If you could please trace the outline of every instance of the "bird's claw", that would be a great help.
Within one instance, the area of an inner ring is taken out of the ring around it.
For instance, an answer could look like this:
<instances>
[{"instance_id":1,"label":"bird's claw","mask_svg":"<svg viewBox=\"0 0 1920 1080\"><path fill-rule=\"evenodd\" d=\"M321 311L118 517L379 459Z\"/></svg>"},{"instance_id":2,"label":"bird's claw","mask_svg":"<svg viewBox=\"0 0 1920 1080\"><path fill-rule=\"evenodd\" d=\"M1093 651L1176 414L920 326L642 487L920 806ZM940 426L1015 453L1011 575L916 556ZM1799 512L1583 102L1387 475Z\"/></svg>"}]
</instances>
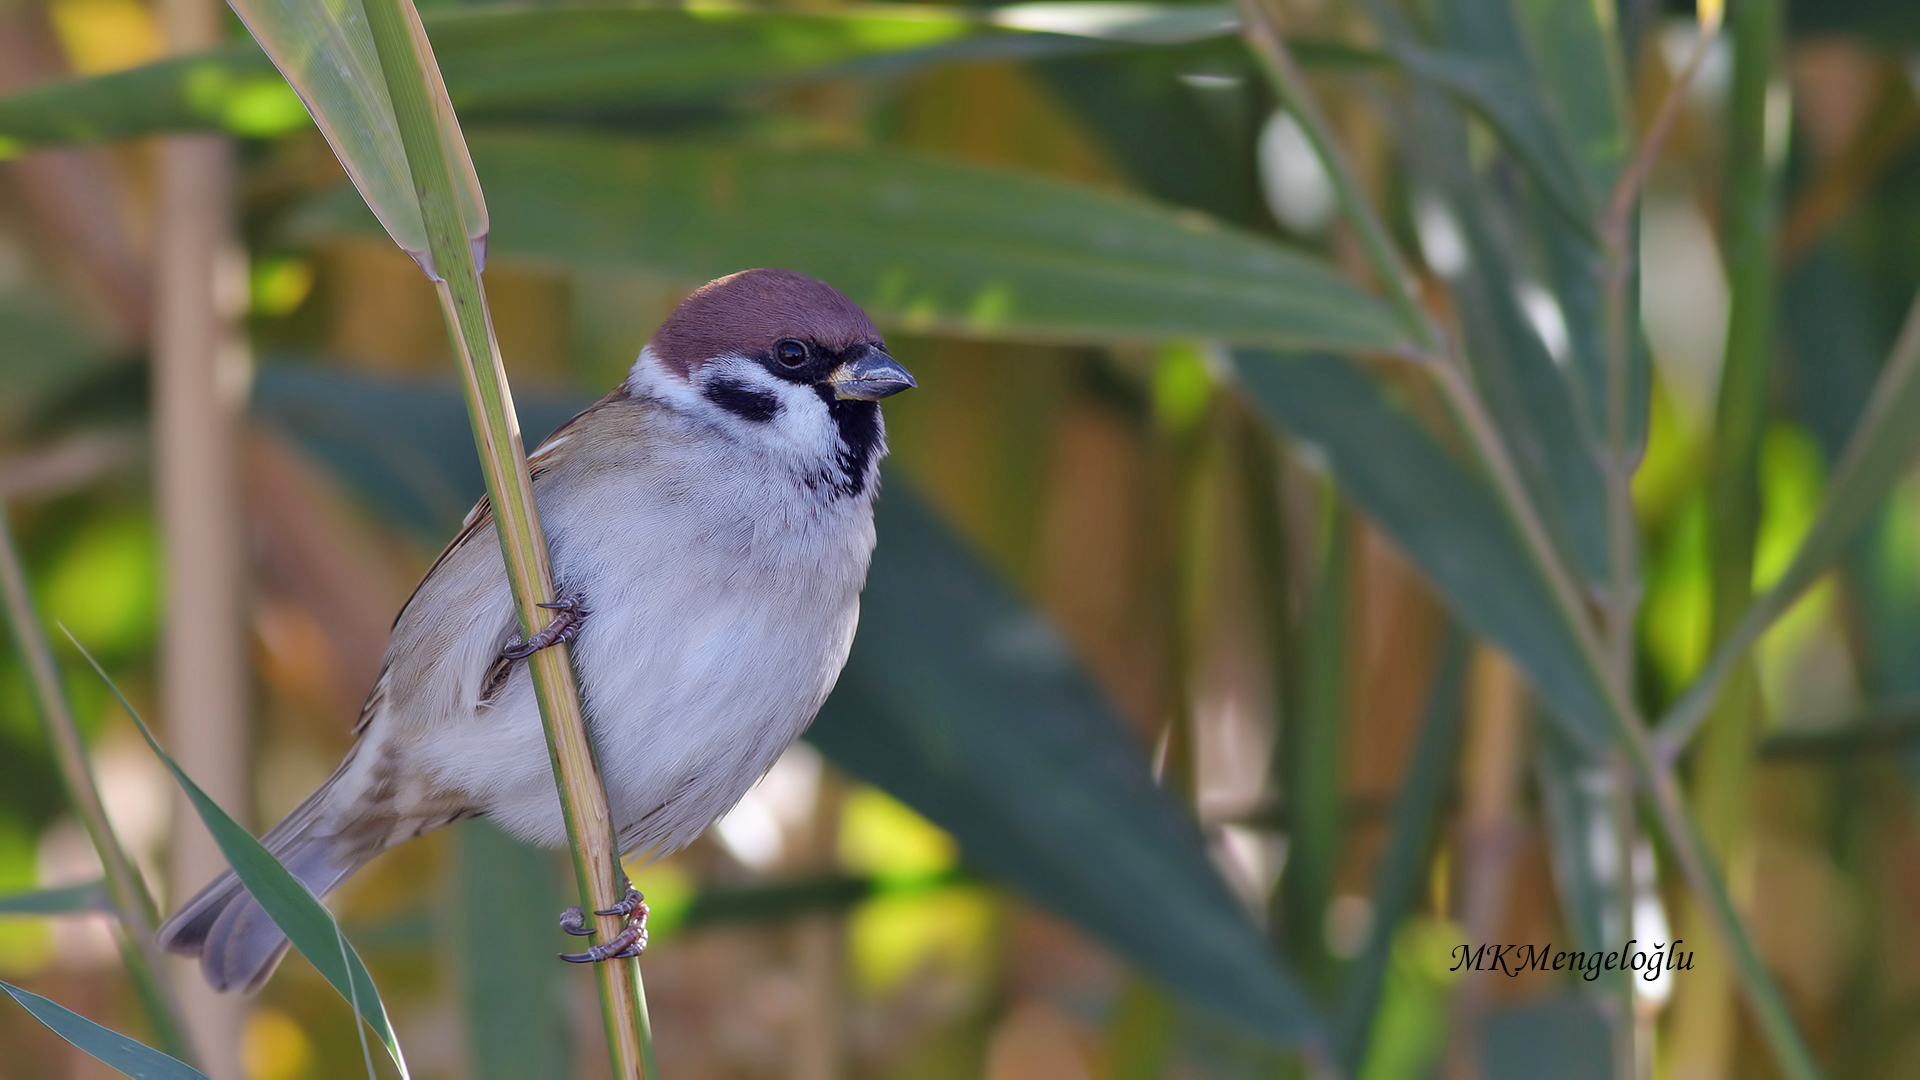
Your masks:
<instances>
[{"instance_id":1,"label":"bird's claw","mask_svg":"<svg viewBox=\"0 0 1920 1080\"><path fill-rule=\"evenodd\" d=\"M647 934L644 925L630 925L608 942L594 945L580 953L560 953L559 958L570 963L592 963L616 960L638 958L644 953L647 943Z\"/></svg>"},{"instance_id":2,"label":"bird's claw","mask_svg":"<svg viewBox=\"0 0 1920 1080\"><path fill-rule=\"evenodd\" d=\"M565 933L575 936L590 936L596 932L594 928L587 926L582 906L570 906L563 911L559 919L559 926Z\"/></svg>"},{"instance_id":3,"label":"bird's claw","mask_svg":"<svg viewBox=\"0 0 1920 1080\"><path fill-rule=\"evenodd\" d=\"M559 955L561 959L571 963L590 963L639 957L644 951L648 942L647 923L650 912L643 895L629 883L624 897L611 908L593 912L598 916L623 916L626 920L624 928L609 941L589 947L585 952ZM565 910L559 920L561 930L575 936L589 936L596 931L587 925L582 907L576 906Z\"/></svg>"},{"instance_id":4,"label":"bird's claw","mask_svg":"<svg viewBox=\"0 0 1920 1080\"><path fill-rule=\"evenodd\" d=\"M538 607L556 612L555 616L543 627L523 642L506 646L502 650L502 656L509 660L522 660L541 650L562 642L571 643L577 635L586 615L590 613L581 596L574 593L564 593L554 601L537 603Z\"/></svg>"},{"instance_id":5,"label":"bird's claw","mask_svg":"<svg viewBox=\"0 0 1920 1080\"><path fill-rule=\"evenodd\" d=\"M639 910L643 921L647 913L644 895L629 882L624 897L611 908L594 912L598 916L630 916Z\"/></svg>"}]
</instances>

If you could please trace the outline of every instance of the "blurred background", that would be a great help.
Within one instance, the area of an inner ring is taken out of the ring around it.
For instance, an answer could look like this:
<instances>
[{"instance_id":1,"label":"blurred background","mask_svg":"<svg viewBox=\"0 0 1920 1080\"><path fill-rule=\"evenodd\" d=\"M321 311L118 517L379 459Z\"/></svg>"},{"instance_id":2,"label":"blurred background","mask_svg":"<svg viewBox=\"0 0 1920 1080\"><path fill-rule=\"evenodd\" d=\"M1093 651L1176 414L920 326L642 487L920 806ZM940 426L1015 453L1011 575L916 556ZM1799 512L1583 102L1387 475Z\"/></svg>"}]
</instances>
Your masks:
<instances>
[{"instance_id":1,"label":"blurred background","mask_svg":"<svg viewBox=\"0 0 1920 1080\"><path fill-rule=\"evenodd\" d=\"M1458 420L1407 357L1332 180L1221 7L1052 4L979 12L802 1L753 14L615 5L495 7L421 3L494 219L486 284L529 444L614 384L676 301L711 275L777 264L824 276L869 307L921 388L886 404L892 457L860 644L816 731L692 848L634 873L654 912L644 970L661 1065L668 1077L1738 1077L1775 1075L1768 1046L1653 822L1636 816L1618 760L1586 743L1524 653L1529 579ZM481 489L444 328L429 283L376 228L303 108L228 12L164 0L3 0L0 33L0 488L41 608L95 652L189 771L256 832L297 804L339 761L399 605ZM1625 543L1639 605L1623 638L1637 707L1661 716L1806 537L1920 278L1920 18L1899 2L1740 5L1679 90L1701 32L1693 9L1637 0L1282 2L1282 29L1433 317L1472 354L1473 375L1570 565L1601 567ZM1920 1071L1920 746L1920 475L1873 494L1866 524L1735 674L1680 777L1709 849L1815 1057L1832 1076L1888 1077ZM420 1077L603 1075L592 980L553 961L566 864L472 821L385 855L332 902L375 977ZM211 1076L284 1080L363 1073L350 1012L298 955L254 999L212 999L175 969ZM167 909L211 876L218 859L128 719L56 631L66 682L114 825ZM64 796L23 665L0 655L0 898L95 881L100 867ZM1679 106L1639 208L1623 439L1632 452L1625 536L1603 526L1601 213L1626 156L1671 93ZM0 915L0 977L147 1039L103 914ZM1460 970L1456 945L1651 946L1679 935L1695 961L1654 981ZM10 1004L0 1008L0 1077L110 1076Z\"/></svg>"}]
</instances>

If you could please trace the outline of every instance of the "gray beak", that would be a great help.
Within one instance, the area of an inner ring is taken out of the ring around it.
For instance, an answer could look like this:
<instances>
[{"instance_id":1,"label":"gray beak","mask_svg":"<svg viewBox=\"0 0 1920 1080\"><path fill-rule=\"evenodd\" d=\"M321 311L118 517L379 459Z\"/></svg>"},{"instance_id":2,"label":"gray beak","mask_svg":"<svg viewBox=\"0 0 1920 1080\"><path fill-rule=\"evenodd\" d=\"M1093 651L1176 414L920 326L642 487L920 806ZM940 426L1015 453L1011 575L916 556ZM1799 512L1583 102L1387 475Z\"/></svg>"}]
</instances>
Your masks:
<instances>
[{"instance_id":1,"label":"gray beak","mask_svg":"<svg viewBox=\"0 0 1920 1080\"><path fill-rule=\"evenodd\" d=\"M864 356L844 363L829 374L825 380L834 388L835 396L840 399L876 401L916 386L916 382L906 370L882 350L869 349Z\"/></svg>"}]
</instances>

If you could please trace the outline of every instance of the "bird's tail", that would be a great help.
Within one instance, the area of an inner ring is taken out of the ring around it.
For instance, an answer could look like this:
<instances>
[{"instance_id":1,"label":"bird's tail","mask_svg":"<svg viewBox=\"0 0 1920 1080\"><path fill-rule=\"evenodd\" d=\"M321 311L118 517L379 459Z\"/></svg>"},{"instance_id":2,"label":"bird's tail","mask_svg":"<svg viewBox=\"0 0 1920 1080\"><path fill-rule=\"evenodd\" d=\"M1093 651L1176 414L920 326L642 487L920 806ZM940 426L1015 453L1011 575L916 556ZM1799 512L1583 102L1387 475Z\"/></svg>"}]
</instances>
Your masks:
<instances>
[{"instance_id":1,"label":"bird's tail","mask_svg":"<svg viewBox=\"0 0 1920 1080\"><path fill-rule=\"evenodd\" d=\"M259 990L289 948L287 938L229 868L161 925L156 936L167 951L200 958L205 977L215 990L238 989L248 993ZM323 897L376 853L360 845L345 844L327 825L322 809L341 773L337 773L261 839L264 846L316 896Z\"/></svg>"}]
</instances>

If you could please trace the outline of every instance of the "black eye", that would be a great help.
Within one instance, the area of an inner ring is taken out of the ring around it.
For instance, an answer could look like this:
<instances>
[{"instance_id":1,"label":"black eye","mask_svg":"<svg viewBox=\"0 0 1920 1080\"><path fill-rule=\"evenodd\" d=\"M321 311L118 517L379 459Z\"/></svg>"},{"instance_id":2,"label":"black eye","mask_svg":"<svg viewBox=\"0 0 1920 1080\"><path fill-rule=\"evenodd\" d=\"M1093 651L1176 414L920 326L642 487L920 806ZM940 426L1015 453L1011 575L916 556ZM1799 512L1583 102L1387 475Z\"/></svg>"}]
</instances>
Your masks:
<instances>
[{"instance_id":1,"label":"black eye","mask_svg":"<svg viewBox=\"0 0 1920 1080\"><path fill-rule=\"evenodd\" d=\"M799 340L788 338L777 341L773 347L774 357L783 365L790 368L799 366L807 360L809 351L807 346Z\"/></svg>"}]
</instances>

